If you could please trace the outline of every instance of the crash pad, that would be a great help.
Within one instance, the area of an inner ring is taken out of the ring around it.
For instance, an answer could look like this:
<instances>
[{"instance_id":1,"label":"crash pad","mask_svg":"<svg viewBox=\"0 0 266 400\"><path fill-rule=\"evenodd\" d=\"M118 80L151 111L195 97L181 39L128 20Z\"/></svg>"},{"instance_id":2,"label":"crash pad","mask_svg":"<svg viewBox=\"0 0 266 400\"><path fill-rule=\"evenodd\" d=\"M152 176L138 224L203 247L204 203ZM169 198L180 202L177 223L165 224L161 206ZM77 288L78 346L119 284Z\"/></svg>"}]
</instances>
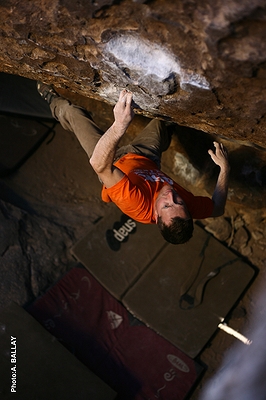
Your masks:
<instances>
[{"instance_id":1,"label":"crash pad","mask_svg":"<svg viewBox=\"0 0 266 400\"><path fill-rule=\"evenodd\" d=\"M204 368L200 363L188 357L166 340L131 315L121 303L114 298L85 268L76 267L71 270L41 297L28 307L28 312L35 318L85 365L117 392L117 400L141 400L145 399L180 400L187 398L200 378ZM89 396L85 398L96 400ZM65 397L55 397L60 399Z\"/></svg>"},{"instance_id":2,"label":"crash pad","mask_svg":"<svg viewBox=\"0 0 266 400\"><path fill-rule=\"evenodd\" d=\"M40 95L37 90L37 81L16 75L0 72L0 86L1 90L0 95L0 112L15 115L28 116L36 119L49 120L53 119L49 105Z\"/></svg>"},{"instance_id":3,"label":"crash pad","mask_svg":"<svg viewBox=\"0 0 266 400\"><path fill-rule=\"evenodd\" d=\"M49 134L54 123L50 122L42 123L42 122L22 117L0 114L1 129L0 132L0 177L4 177L22 165L30 155L34 152L47 136Z\"/></svg>"},{"instance_id":4,"label":"crash pad","mask_svg":"<svg viewBox=\"0 0 266 400\"><path fill-rule=\"evenodd\" d=\"M0 312L0 397L2 400L9 399L45 400L49 399L80 400L88 399L99 400L112 400L116 398L116 392L105 383L85 366L72 354L27 312L21 307L15 304L11 304L10 306Z\"/></svg>"},{"instance_id":5,"label":"crash pad","mask_svg":"<svg viewBox=\"0 0 266 400\"><path fill-rule=\"evenodd\" d=\"M136 222L124 214L115 206L110 204L110 212L88 232L86 236L79 241L72 249L72 253L76 259L80 261L99 281L102 285L110 291L117 299L121 299L128 288L132 286L151 262L167 244L162 237L156 225L145 225Z\"/></svg>"},{"instance_id":6,"label":"crash pad","mask_svg":"<svg viewBox=\"0 0 266 400\"><path fill-rule=\"evenodd\" d=\"M254 277L255 272L252 267L199 226L195 225L193 238L186 245L174 246L168 246L164 248L136 283L129 290L123 298L123 304L137 317L162 335L186 354L193 358L197 356L215 332L221 319L225 318Z\"/></svg>"}]
</instances>

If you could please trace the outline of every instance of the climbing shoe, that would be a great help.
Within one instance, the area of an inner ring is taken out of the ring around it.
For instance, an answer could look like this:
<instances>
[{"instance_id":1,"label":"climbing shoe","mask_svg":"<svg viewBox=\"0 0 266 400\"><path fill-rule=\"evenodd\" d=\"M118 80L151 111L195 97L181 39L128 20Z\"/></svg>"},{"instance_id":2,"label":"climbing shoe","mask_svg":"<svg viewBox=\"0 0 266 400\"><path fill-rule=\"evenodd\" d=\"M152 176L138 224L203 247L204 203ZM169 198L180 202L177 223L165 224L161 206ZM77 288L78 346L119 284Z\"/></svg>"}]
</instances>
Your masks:
<instances>
[{"instance_id":1,"label":"climbing shoe","mask_svg":"<svg viewBox=\"0 0 266 400\"><path fill-rule=\"evenodd\" d=\"M37 89L39 93L48 103L50 105L53 99L57 97L60 97L53 88L52 86L46 84L39 81L37 81Z\"/></svg>"}]
</instances>

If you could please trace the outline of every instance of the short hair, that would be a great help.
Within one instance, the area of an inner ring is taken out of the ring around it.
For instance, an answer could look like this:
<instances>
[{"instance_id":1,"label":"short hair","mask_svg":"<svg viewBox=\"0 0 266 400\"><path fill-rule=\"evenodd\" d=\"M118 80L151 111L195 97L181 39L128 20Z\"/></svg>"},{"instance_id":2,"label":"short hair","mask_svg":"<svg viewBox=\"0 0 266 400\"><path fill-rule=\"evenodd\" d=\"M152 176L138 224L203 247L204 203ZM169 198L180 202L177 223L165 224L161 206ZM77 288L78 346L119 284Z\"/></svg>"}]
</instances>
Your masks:
<instances>
[{"instance_id":1,"label":"short hair","mask_svg":"<svg viewBox=\"0 0 266 400\"><path fill-rule=\"evenodd\" d=\"M163 222L161 217L159 215L157 224L159 228L162 235L166 241L172 244L183 244L187 242L191 238L193 234L194 227L192 218L184 219L179 217L175 217L171 219L171 224L167 225Z\"/></svg>"}]
</instances>

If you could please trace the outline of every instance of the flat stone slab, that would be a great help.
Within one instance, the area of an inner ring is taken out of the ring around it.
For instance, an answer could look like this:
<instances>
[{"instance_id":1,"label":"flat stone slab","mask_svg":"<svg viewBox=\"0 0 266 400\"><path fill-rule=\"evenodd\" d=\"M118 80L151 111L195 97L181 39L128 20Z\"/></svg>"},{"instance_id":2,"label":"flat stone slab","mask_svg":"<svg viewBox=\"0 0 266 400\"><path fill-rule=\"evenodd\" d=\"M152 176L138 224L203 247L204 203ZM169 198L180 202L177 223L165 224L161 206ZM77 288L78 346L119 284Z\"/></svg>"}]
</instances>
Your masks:
<instances>
[{"instance_id":1,"label":"flat stone slab","mask_svg":"<svg viewBox=\"0 0 266 400\"><path fill-rule=\"evenodd\" d=\"M197 356L215 332L222 318L225 318L249 284L254 276L255 270L200 227L196 225L193 237L187 244L179 246L166 246L141 277L123 298L123 303L133 314L167 339L186 354L193 358Z\"/></svg>"},{"instance_id":2,"label":"flat stone slab","mask_svg":"<svg viewBox=\"0 0 266 400\"><path fill-rule=\"evenodd\" d=\"M138 223L122 213L117 207L111 206L111 212L99 222L89 231L87 235L76 244L72 250L74 257L82 263L105 288L116 298L121 300L126 291L138 280L147 267L167 244L161 235L157 226L153 225L146 225Z\"/></svg>"}]
</instances>

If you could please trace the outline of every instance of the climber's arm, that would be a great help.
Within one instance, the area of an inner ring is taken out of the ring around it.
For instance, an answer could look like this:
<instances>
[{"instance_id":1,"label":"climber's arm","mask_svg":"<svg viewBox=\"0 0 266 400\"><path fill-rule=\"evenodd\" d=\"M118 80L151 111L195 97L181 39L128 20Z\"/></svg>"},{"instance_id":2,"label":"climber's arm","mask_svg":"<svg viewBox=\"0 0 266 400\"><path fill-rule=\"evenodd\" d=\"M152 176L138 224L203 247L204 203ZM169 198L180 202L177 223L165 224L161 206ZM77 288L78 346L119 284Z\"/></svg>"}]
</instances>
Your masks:
<instances>
[{"instance_id":1,"label":"climber's arm","mask_svg":"<svg viewBox=\"0 0 266 400\"><path fill-rule=\"evenodd\" d=\"M132 93L125 90L122 90L118 101L114 108L114 114L115 120L112 125L99 140L90 159L90 163L97 174L103 183L107 188L112 186L119 182L123 177L124 173L113 165L115 155L118 143L126 131L134 116L134 113L131 107L132 97Z\"/></svg>"},{"instance_id":2,"label":"climber's arm","mask_svg":"<svg viewBox=\"0 0 266 400\"><path fill-rule=\"evenodd\" d=\"M230 167L228 160L228 154L226 149L221 143L214 142L215 152L211 150L208 151L214 163L220 167L220 171L212 198L214 205L212 217L217 217L223 215L224 213L227 196L228 190L229 177Z\"/></svg>"}]
</instances>

